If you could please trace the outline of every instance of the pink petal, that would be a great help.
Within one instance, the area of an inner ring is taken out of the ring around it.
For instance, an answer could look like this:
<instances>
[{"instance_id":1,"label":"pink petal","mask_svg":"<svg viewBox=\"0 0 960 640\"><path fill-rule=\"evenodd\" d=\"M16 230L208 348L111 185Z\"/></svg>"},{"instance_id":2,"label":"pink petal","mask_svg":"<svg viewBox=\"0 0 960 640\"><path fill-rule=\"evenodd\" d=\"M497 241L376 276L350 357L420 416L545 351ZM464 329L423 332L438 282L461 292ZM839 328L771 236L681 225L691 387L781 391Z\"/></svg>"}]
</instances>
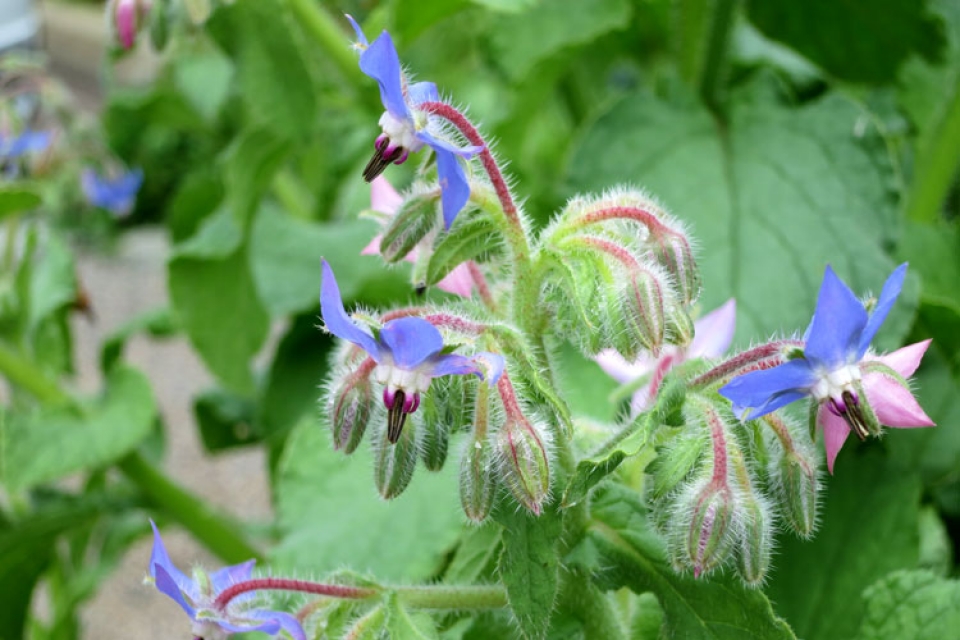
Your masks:
<instances>
[{"instance_id":1,"label":"pink petal","mask_svg":"<svg viewBox=\"0 0 960 640\"><path fill-rule=\"evenodd\" d=\"M374 179L371 183L371 209L385 214L392 215L396 213L403 201L401 196L385 177L381 175Z\"/></svg>"},{"instance_id":2,"label":"pink petal","mask_svg":"<svg viewBox=\"0 0 960 640\"><path fill-rule=\"evenodd\" d=\"M376 235L366 247L362 250L360 255L380 255L380 245L383 235Z\"/></svg>"},{"instance_id":3,"label":"pink petal","mask_svg":"<svg viewBox=\"0 0 960 640\"><path fill-rule=\"evenodd\" d=\"M463 297L470 297L474 286L474 280L467 264L463 263L454 268L450 273L437 283L437 287L444 291ZM415 260L411 257L415 255L416 248L405 258L411 262Z\"/></svg>"},{"instance_id":4,"label":"pink petal","mask_svg":"<svg viewBox=\"0 0 960 640\"><path fill-rule=\"evenodd\" d=\"M823 429L828 470L832 475L835 460L840 450L850 433L851 429L845 420L828 409L826 404L820 406L817 419L818 423Z\"/></svg>"},{"instance_id":5,"label":"pink petal","mask_svg":"<svg viewBox=\"0 0 960 640\"><path fill-rule=\"evenodd\" d=\"M646 356L641 356L633 363L627 362L620 353L613 349L603 349L593 359L610 377L622 384L632 381L651 372L656 364L657 360Z\"/></svg>"},{"instance_id":6,"label":"pink petal","mask_svg":"<svg viewBox=\"0 0 960 640\"><path fill-rule=\"evenodd\" d=\"M728 349L733 339L736 322L736 301L732 297L720 307L706 314L694 323L695 329L695 336L687 351L687 357L692 358L702 357L715 358L722 356Z\"/></svg>"},{"instance_id":7,"label":"pink petal","mask_svg":"<svg viewBox=\"0 0 960 640\"><path fill-rule=\"evenodd\" d=\"M875 358L869 358L880 362L888 366L905 378L909 378L917 369L924 354L931 343L931 338L902 348L889 354L885 354Z\"/></svg>"},{"instance_id":8,"label":"pink petal","mask_svg":"<svg viewBox=\"0 0 960 640\"><path fill-rule=\"evenodd\" d=\"M124 49L128 49L132 48L135 42L137 15L137 9L135 0L119 0L115 9L115 22L119 38Z\"/></svg>"},{"instance_id":9,"label":"pink petal","mask_svg":"<svg viewBox=\"0 0 960 640\"><path fill-rule=\"evenodd\" d=\"M871 372L864 376L863 383L866 395L881 424L891 427L900 428L922 427L935 426L934 422L930 419L917 402L910 390L897 380L878 372ZM899 350L904 351L910 347Z\"/></svg>"}]
</instances>

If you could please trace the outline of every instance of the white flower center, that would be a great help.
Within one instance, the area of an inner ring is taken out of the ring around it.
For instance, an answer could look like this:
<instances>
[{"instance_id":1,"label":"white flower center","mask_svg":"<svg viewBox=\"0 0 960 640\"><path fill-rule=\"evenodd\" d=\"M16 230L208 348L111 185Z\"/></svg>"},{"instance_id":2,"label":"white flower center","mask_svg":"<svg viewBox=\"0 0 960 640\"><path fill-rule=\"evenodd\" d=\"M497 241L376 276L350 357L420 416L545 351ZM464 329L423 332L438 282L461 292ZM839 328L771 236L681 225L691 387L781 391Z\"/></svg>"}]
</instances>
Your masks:
<instances>
[{"instance_id":1,"label":"white flower center","mask_svg":"<svg viewBox=\"0 0 960 640\"><path fill-rule=\"evenodd\" d=\"M379 124L392 145L401 147L412 153L417 151L423 147L425 143L416 136L417 130L410 122L393 117L389 112L384 112L379 121Z\"/></svg>"},{"instance_id":2,"label":"white flower center","mask_svg":"<svg viewBox=\"0 0 960 640\"><path fill-rule=\"evenodd\" d=\"M859 367L855 364L850 364L831 371L824 370L817 372L817 381L811 389L812 396L819 402L823 402L831 398L835 400L840 400L844 391L854 392L853 384L861 379L861 373Z\"/></svg>"},{"instance_id":3,"label":"white flower center","mask_svg":"<svg viewBox=\"0 0 960 640\"><path fill-rule=\"evenodd\" d=\"M207 620L200 619L193 622L191 630L194 636L207 640L227 640L231 634L226 631L214 622Z\"/></svg>"},{"instance_id":4,"label":"white flower center","mask_svg":"<svg viewBox=\"0 0 960 640\"><path fill-rule=\"evenodd\" d=\"M392 392L401 390L408 395L426 392L430 385L432 378L415 370L406 370L387 363L380 363L374 370L373 375L375 380L386 387Z\"/></svg>"}]
</instances>

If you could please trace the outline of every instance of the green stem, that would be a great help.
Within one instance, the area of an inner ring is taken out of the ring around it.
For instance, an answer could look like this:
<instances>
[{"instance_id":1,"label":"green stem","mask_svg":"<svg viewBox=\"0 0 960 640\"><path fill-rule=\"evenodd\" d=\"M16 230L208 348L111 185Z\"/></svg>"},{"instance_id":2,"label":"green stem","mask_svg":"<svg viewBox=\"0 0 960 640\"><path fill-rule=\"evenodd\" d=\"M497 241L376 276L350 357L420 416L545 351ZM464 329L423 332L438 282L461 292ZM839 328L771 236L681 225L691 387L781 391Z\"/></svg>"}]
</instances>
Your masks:
<instances>
[{"instance_id":1,"label":"green stem","mask_svg":"<svg viewBox=\"0 0 960 640\"><path fill-rule=\"evenodd\" d=\"M227 563L237 563L252 559L261 559L262 555L239 534L237 525L217 514L202 500L183 489L135 451L118 462L118 469L158 506L173 517L207 547Z\"/></svg>"},{"instance_id":2,"label":"green stem","mask_svg":"<svg viewBox=\"0 0 960 640\"><path fill-rule=\"evenodd\" d=\"M19 220L19 216L14 214L8 218L6 231L7 235L6 240L3 259L4 272L12 275L16 261L16 243L18 232Z\"/></svg>"},{"instance_id":3,"label":"green stem","mask_svg":"<svg viewBox=\"0 0 960 640\"><path fill-rule=\"evenodd\" d=\"M71 396L61 389L57 383L49 379L45 373L28 360L5 344L0 343L0 372L8 378L11 382L27 391L43 403L50 404L65 404L72 401Z\"/></svg>"},{"instance_id":4,"label":"green stem","mask_svg":"<svg viewBox=\"0 0 960 640\"><path fill-rule=\"evenodd\" d=\"M320 3L313 0L288 0L289 6L306 32L325 52L342 74L346 78L355 86L362 86L362 73L359 69L356 57L348 45L348 39L346 34Z\"/></svg>"},{"instance_id":5,"label":"green stem","mask_svg":"<svg viewBox=\"0 0 960 640\"><path fill-rule=\"evenodd\" d=\"M297 218L309 220L313 217L312 213L313 208L309 194L300 182L289 169L285 168L277 172L272 183L272 191L283 207Z\"/></svg>"},{"instance_id":6,"label":"green stem","mask_svg":"<svg viewBox=\"0 0 960 640\"><path fill-rule=\"evenodd\" d=\"M424 586L398 587L394 589L400 602L404 605L412 608L433 609L475 610L486 609L498 609L505 608L508 604L506 592L502 586L496 585L485 585L445 586Z\"/></svg>"},{"instance_id":7,"label":"green stem","mask_svg":"<svg viewBox=\"0 0 960 640\"><path fill-rule=\"evenodd\" d=\"M602 638L606 640L624 640L626 636L610 601L593 583L591 576L581 569L572 569L564 582L560 597L560 606L578 619L582 625L585 638Z\"/></svg>"},{"instance_id":8,"label":"green stem","mask_svg":"<svg viewBox=\"0 0 960 640\"><path fill-rule=\"evenodd\" d=\"M699 91L702 99L715 113L719 111L719 94L721 85L722 75L738 0L714 0L709 34L704 51L704 56L699 85Z\"/></svg>"},{"instance_id":9,"label":"green stem","mask_svg":"<svg viewBox=\"0 0 960 640\"><path fill-rule=\"evenodd\" d=\"M953 87L952 98L937 127L931 130L920 146L919 157L910 190L907 196L907 218L918 222L931 223L937 220L944 201L960 166L960 78Z\"/></svg>"},{"instance_id":10,"label":"green stem","mask_svg":"<svg viewBox=\"0 0 960 640\"><path fill-rule=\"evenodd\" d=\"M715 112L719 111L719 94L728 45L739 0L680 0L677 25L678 61L681 75L691 87L696 88L705 104Z\"/></svg>"}]
</instances>

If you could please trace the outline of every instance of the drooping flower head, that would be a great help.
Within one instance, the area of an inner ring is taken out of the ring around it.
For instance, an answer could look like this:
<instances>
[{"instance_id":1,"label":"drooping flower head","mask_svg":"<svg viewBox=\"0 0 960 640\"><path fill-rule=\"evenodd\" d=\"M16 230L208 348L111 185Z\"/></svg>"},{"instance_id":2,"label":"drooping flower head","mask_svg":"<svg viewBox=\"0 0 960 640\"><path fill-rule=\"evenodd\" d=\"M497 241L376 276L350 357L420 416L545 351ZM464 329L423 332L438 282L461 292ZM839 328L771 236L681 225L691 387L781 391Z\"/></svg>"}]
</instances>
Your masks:
<instances>
[{"instance_id":1,"label":"drooping flower head","mask_svg":"<svg viewBox=\"0 0 960 640\"><path fill-rule=\"evenodd\" d=\"M249 592L238 596L222 607L216 602L219 595L231 586L250 580L255 561L251 560L241 564L226 567L209 574L200 569L195 569L193 578L186 576L172 563L155 524L151 521L154 534L154 540L149 569L149 578L161 592L173 599L191 618L193 635L203 640L221 640L235 633L258 631L276 636L282 632L294 640L307 640L299 621L289 613L260 609L255 606L255 593Z\"/></svg>"},{"instance_id":2,"label":"drooping flower head","mask_svg":"<svg viewBox=\"0 0 960 640\"><path fill-rule=\"evenodd\" d=\"M322 260L321 311L328 332L361 347L377 364L372 376L378 383L384 385L383 400L388 412L388 440L394 443L398 440L408 415L416 411L420 403L420 394L427 391L433 378L442 376L474 374L494 386L502 373L505 364L501 355L481 351L471 357L447 352L440 331L425 319L413 316L397 318L386 322L375 335L365 328L357 325L346 313L335 277L327 261Z\"/></svg>"},{"instance_id":3,"label":"drooping flower head","mask_svg":"<svg viewBox=\"0 0 960 640\"><path fill-rule=\"evenodd\" d=\"M385 111L379 122L383 132L376 140L374 155L364 170L363 177L369 183L391 163L400 164L425 145L432 147L436 157L444 222L448 229L469 198L470 188L459 158L468 159L480 151L481 147L471 146L461 148L441 138L433 118L419 107L422 103L439 101L437 86L431 82L408 83L404 74L391 36L385 30L372 44L368 42L358 23L348 14L349 20L357 35L356 47L360 50L359 66L363 72L378 82L382 101Z\"/></svg>"},{"instance_id":4,"label":"drooping flower head","mask_svg":"<svg viewBox=\"0 0 960 640\"><path fill-rule=\"evenodd\" d=\"M137 169L122 173L114 178L101 176L94 170L88 167L83 170L81 177L81 187L88 202L94 206L106 209L118 217L124 217L130 214L136 201L136 197L143 181L143 170Z\"/></svg>"},{"instance_id":5,"label":"drooping flower head","mask_svg":"<svg viewBox=\"0 0 960 640\"><path fill-rule=\"evenodd\" d=\"M651 406L666 373L671 369L689 359L721 357L727 350L733 339L736 321L736 303L734 299L730 299L720 307L704 315L694 322L695 333L692 341L686 348L668 344L662 348L659 357L643 354L633 362L629 362L619 353L612 349L604 349L594 359L606 373L623 385L644 378L648 380L633 395L631 401L631 412L634 416Z\"/></svg>"},{"instance_id":6,"label":"drooping flower head","mask_svg":"<svg viewBox=\"0 0 960 640\"><path fill-rule=\"evenodd\" d=\"M890 354L877 356L868 352L870 343L888 314L901 290L908 265L904 264L899 266L887 280L871 314L828 265L822 284L814 316L805 336L805 346L801 355L771 369L751 372L738 377L719 390L720 394L731 400L735 410L742 419L754 419L808 396L819 405L817 423L823 429L829 471L833 471L834 460L851 430L863 441L868 435L880 435L882 425L893 427L921 427L934 425L913 396L905 379L916 370L930 340L905 347Z\"/></svg>"},{"instance_id":7,"label":"drooping flower head","mask_svg":"<svg viewBox=\"0 0 960 640\"><path fill-rule=\"evenodd\" d=\"M384 176L377 176L371 183L371 209L392 217L399 209L404 200ZM436 284L437 288L462 297L470 297L476 282L468 267L465 263L457 266L447 275ZM379 255L382 235L378 235L362 250L361 255ZM419 250L416 246L404 259L408 262L415 263L418 256Z\"/></svg>"}]
</instances>

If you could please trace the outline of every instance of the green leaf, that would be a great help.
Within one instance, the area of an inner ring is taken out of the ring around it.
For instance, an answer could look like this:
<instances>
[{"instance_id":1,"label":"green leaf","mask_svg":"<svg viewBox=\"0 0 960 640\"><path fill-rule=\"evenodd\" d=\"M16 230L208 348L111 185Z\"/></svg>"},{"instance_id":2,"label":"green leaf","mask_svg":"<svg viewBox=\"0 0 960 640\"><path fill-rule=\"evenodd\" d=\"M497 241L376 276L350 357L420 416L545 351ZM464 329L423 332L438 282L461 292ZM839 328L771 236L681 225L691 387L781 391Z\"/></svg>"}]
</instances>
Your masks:
<instances>
[{"instance_id":1,"label":"green leaf","mask_svg":"<svg viewBox=\"0 0 960 640\"><path fill-rule=\"evenodd\" d=\"M173 62L173 82L186 101L208 122L213 122L227 99L233 78L234 68L230 60L220 52L212 49L207 51L192 53L182 53L172 58Z\"/></svg>"},{"instance_id":2,"label":"green leaf","mask_svg":"<svg viewBox=\"0 0 960 640\"><path fill-rule=\"evenodd\" d=\"M10 490L17 490L62 477L68 474L109 464L135 448L150 432L156 416L156 409L148 381L138 371L125 367L117 367L108 375L103 396L78 408L45 408L23 413L6 413L0 422L0 477Z\"/></svg>"},{"instance_id":3,"label":"green leaf","mask_svg":"<svg viewBox=\"0 0 960 640\"><path fill-rule=\"evenodd\" d=\"M303 572L324 572L346 567L362 571L375 571L379 580L421 580L433 574L461 531L463 518L457 493L456 465L450 465L440 474L419 474L402 495L391 501L383 501L375 491L369 447L363 446L350 457L332 450L330 432L323 418L303 422L291 433L279 468L276 486L277 513L282 537L272 556L279 566ZM386 428L376 423L369 428Z\"/></svg>"},{"instance_id":4,"label":"green leaf","mask_svg":"<svg viewBox=\"0 0 960 640\"><path fill-rule=\"evenodd\" d=\"M269 318L259 300L249 268L246 246L239 246L224 255L222 251L240 240L229 223L222 220L232 218L222 213L206 222L196 237L181 246L168 266L169 288L172 303L186 333L208 367L228 388L241 393L252 393L254 386L249 367L250 360L258 352L268 334ZM224 229L214 234L210 229ZM201 241L209 235L210 241Z\"/></svg>"},{"instance_id":5,"label":"green leaf","mask_svg":"<svg viewBox=\"0 0 960 640\"><path fill-rule=\"evenodd\" d=\"M241 30L238 37L237 67L243 98L254 121L265 126L286 139L296 142L311 134L315 126L315 117L318 110L314 81L306 64L306 59L300 43L299 27L289 14L287 3L281 0L261 0L253 3L246 2L236 5ZM349 46L345 38L344 47Z\"/></svg>"},{"instance_id":6,"label":"green leaf","mask_svg":"<svg viewBox=\"0 0 960 640\"><path fill-rule=\"evenodd\" d=\"M395 294L409 291L409 287L398 275L387 272L376 257L359 255L375 234L375 230L369 222L360 220L319 224L296 219L271 206L261 208L254 221L250 249L250 264L259 295L272 315L279 316L310 310L318 306L321 274L320 263L322 257L327 258L336 274L341 293L345 299L353 298L373 285L382 291L391 291Z\"/></svg>"},{"instance_id":7,"label":"green leaf","mask_svg":"<svg viewBox=\"0 0 960 640\"><path fill-rule=\"evenodd\" d=\"M39 207L42 202L41 196L33 186L22 183L10 184L0 186L0 218L4 217L11 214L26 212Z\"/></svg>"},{"instance_id":8,"label":"green leaf","mask_svg":"<svg viewBox=\"0 0 960 640\"><path fill-rule=\"evenodd\" d=\"M474 4L479 5L494 11L498 11L506 13L518 13L524 11L541 3L548 3L550 0L471 0Z\"/></svg>"},{"instance_id":9,"label":"green leaf","mask_svg":"<svg viewBox=\"0 0 960 640\"><path fill-rule=\"evenodd\" d=\"M0 519L0 591L3 595L4 603L0 610L0 624L4 638L17 639L25 637L24 628L35 584L48 565L55 550L55 542L62 533L85 525L89 520L97 515L98 509L94 503L87 501L74 504L57 504L32 513L14 523Z\"/></svg>"},{"instance_id":10,"label":"green leaf","mask_svg":"<svg viewBox=\"0 0 960 640\"><path fill-rule=\"evenodd\" d=\"M265 191L269 187L274 175L289 154L289 144L269 130L262 128L250 128L239 135L231 146L224 151L222 161L224 165L224 185L227 196L227 202L236 218L244 223L253 215Z\"/></svg>"},{"instance_id":11,"label":"green leaf","mask_svg":"<svg viewBox=\"0 0 960 640\"><path fill-rule=\"evenodd\" d=\"M640 184L688 225L701 248L699 263L704 282L703 307L712 309L734 295L738 304L737 335L742 342L808 325L825 265L830 264L855 292L877 291L895 266L883 249L897 234L897 217L888 195L889 173L876 136L869 129L859 138L854 131L869 122L869 116L845 100L832 95L797 110L757 101L733 106L728 125L721 129L703 107L670 105L642 92L629 96L589 128L572 158L572 183L581 190L603 190L620 181ZM911 322L917 294L915 281L909 282L881 333L887 345L903 337Z\"/></svg>"},{"instance_id":12,"label":"green leaf","mask_svg":"<svg viewBox=\"0 0 960 640\"><path fill-rule=\"evenodd\" d=\"M811 640L851 637L863 612L863 603L859 596L866 587L893 570L915 567L918 559L920 481L916 471L902 467L878 454L875 444L858 448L855 442L849 442L840 454L825 497L820 529L812 541L803 541L783 536L774 573L766 592L777 605L778 612L790 622L799 636Z\"/></svg>"},{"instance_id":13,"label":"green leaf","mask_svg":"<svg viewBox=\"0 0 960 640\"><path fill-rule=\"evenodd\" d=\"M605 589L617 589L626 586L636 593L651 591L656 594L663 609L663 637L720 640L771 640L776 638L795 639L788 625L774 614L771 604L760 590L746 589L732 572L716 577L696 579L688 574L679 574L671 568L663 542L653 529L649 515L636 492L622 485L610 484L598 490L592 503L593 522L580 554L582 558L592 558L591 570Z\"/></svg>"},{"instance_id":14,"label":"green leaf","mask_svg":"<svg viewBox=\"0 0 960 640\"><path fill-rule=\"evenodd\" d=\"M546 506L543 515L536 517L510 503L499 506L495 518L504 528L502 537L503 552L500 558L500 577L507 591L508 601L521 631L526 638L537 639L546 637L554 604L559 589L558 574L560 560L557 546L562 527L562 521L555 505Z\"/></svg>"},{"instance_id":15,"label":"green leaf","mask_svg":"<svg viewBox=\"0 0 960 640\"><path fill-rule=\"evenodd\" d=\"M456 13L469 6L468 0L398 0L394 3L394 16L392 33L401 41L411 41L418 37L421 33L439 21Z\"/></svg>"},{"instance_id":16,"label":"green leaf","mask_svg":"<svg viewBox=\"0 0 960 640\"><path fill-rule=\"evenodd\" d=\"M489 238L498 237L499 232L495 223L486 215L478 215L471 218L457 221L447 233L440 235L436 243L427 268L427 285L434 285L444 278L458 265L487 254L492 250Z\"/></svg>"},{"instance_id":17,"label":"green leaf","mask_svg":"<svg viewBox=\"0 0 960 640\"><path fill-rule=\"evenodd\" d=\"M435 640L439 638L434 621L428 614L421 612L411 612L398 603L398 598L394 597L389 599L388 608L388 621L386 627L390 640Z\"/></svg>"},{"instance_id":18,"label":"green leaf","mask_svg":"<svg viewBox=\"0 0 960 640\"><path fill-rule=\"evenodd\" d=\"M895 79L898 66L912 54L916 53L929 60L938 59L944 44L943 26L930 14L925 0L877 0L868 6L855 2L836 2L832 0L811 0L801 3L752 0L748 4L749 17L766 35L795 49L837 78L859 82L879 83L890 82Z\"/></svg>"},{"instance_id":19,"label":"green leaf","mask_svg":"<svg viewBox=\"0 0 960 640\"><path fill-rule=\"evenodd\" d=\"M30 331L39 326L42 321L75 301L77 297L77 285L73 257L67 246L58 236L50 234L38 249L30 275L29 288L29 307L27 319L27 325Z\"/></svg>"},{"instance_id":20,"label":"green leaf","mask_svg":"<svg viewBox=\"0 0 960 640\"><path fill-rule=\"evenodd\" d=\"M451 584L468 584L480 582L489 575L489 570L495 559L500 548L502 528L490 521L483 525L469 529L465 532L445 573L445 581Z\"/></svg>"},{"instance_id":21,"label":"green leaf","mask_svg":"<svg viewBox=\"0 0 960 640\"><path fill-rule=\"evenodd\" d=\"M556 374L563 398L568 404L575 415L584 416L606 422L612 422L616 417L619 407L608 399L618 385L611 377L604 372L596 362L583 356L580 352L568 344L559 349L556 360L557 368Z\"/></svg>"},{"instance_id":22,"label":"green leaf","mask_svg":"<svg viewBox=\"0 0 960 640\"><path fill-rule=\"evenodd\" d=\"M238 222L227 209L220 209L208 218L204 219L198 230L189 239L176 245L172 258L217 259L227 258L237 250L243 239L243 231Z\"/></svg>"},{"instance_id":23,"label":"green leaf","mask_svg":"<svg viewBox=\"0 0 960 640\"><path fill-rule=\"evenodd\" d=\"M217 388L203 393L194 399L194 413L204 447L209 452L215 452L230 448L248 445L257 442L259 434L254 430L254 419L255 405L252 400Z\"/></svg>"},{"instance_id":24,"label":"green leaf","mask_svg":"<svg viewBox=\"0 0 960 640\"><path fill-rule=\"evenodd\" d=\"M491 44L503 68L515 82L523 79L541 61L568 47L585 44L610 31L627 27L632 13L630 0L597 0L585 3L580 0L548 0L540 3L530 9L516 15L503 17L492 27Z\"/></svg>"},{"instance_id":25,"label":"green leaf","mask_svg":"<svg viewBox=\"0 0 960 640\"><path fill-rule=\"evenodd\" d=\"M637 455L646 449L650 458L654 457L650 438L656 428L665 421L666 416L678 411L683 404L685 395L685 388L678 378L668 377L658 393L656 403L650 410L631 422L610 441L589 457L579 461L564 493L562 503L564 507L575 505L583 500L591 488L616 469L625 458Z\"/></svg>"},{"instance_id":26,"label":"green leaf","mask_svg":"<svg viewBox=\"0 0 960 640\"><path fill-rule=\"evenodd\" d=\"M863 594L866 604L866 610L855 640L885 640L893 638L909 638L913 640L938 640L955 636L960 626L960 581L943 579L928 571L901 571L893 573L869 587Z\"/></svg>"}]
</instances>

